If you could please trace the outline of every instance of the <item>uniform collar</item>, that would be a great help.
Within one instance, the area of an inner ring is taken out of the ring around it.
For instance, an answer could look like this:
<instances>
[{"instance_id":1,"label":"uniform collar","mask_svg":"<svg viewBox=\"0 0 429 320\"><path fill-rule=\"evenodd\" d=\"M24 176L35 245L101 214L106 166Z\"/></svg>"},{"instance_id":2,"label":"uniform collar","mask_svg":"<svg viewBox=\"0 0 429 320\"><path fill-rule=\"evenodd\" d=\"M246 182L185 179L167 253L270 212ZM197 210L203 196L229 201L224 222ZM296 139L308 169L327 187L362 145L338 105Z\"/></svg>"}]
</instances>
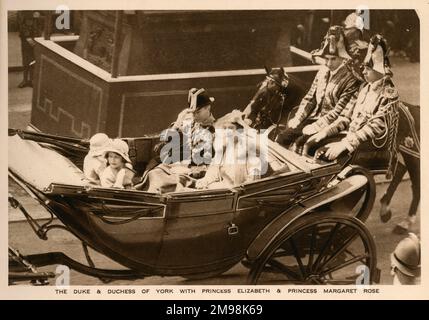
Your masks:
<instances>
[{"instance_id":1,"label":"uniform collar","mask_svg":"<svg viewBox=\"0 0 429 320\"><path fill-rule=\"evenodd\" d=\"M383 86L386 80L388 80L389 76L388 77L387 75L376 81L375 82L369 83L369 89L373 91L380 91Z\"/></svg>"}]
</instances>

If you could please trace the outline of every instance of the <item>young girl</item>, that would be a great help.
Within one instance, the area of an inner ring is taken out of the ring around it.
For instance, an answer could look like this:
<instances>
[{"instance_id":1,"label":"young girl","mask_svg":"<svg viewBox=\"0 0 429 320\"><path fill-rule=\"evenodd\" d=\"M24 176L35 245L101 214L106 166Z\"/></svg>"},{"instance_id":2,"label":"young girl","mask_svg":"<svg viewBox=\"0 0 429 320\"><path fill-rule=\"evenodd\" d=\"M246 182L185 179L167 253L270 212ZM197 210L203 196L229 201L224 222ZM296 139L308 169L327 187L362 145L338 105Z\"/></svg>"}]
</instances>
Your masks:
<instances>
[{"instance_id":1,"label":"young girl","mask_svg":"<svg viewBox=\"0 0 429 320\"><path fill-rule=\"evenodd\" d=\"M132 186L132 179L135 173L132 168L131 161L128 155L129 148L126 142L120 139L114 139L111 144L109 148L104 151L104 155L107 160L107 166L101 174L100 179L102 187L129 188Z\"/></svg>"},{"instance_id":2,"label":"young girl","mask_svg":"<svg viewBox=\"0 0 429 320\"><path fill-rule=\"evenodd\" d=\"M88 154L85 156L84 160L83 169L86 179L92 184L100 185L100 176L103 171L106 167L107 162L105 157L104 152L111 142L111 140L106 134L102 133L98 133L93 135L89 141L90 147Z\"/></svg>"}]
</instances>

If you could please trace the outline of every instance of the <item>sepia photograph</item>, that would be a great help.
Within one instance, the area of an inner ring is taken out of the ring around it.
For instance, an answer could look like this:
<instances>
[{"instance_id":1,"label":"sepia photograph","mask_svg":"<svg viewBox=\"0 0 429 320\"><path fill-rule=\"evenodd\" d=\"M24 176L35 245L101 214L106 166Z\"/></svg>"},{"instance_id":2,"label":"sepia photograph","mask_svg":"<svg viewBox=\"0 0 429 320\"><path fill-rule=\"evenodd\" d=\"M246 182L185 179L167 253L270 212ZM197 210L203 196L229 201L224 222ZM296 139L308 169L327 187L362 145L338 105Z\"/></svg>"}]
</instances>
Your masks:
<instances>
[{"instance_id":1,"label":"sepia photograph","mask_svg":"<svg viewBox=\"0 0 429 320\"><path fill-rule=\"evenodd\" d=\"M270 286L345 286L349 288L383 285L421 285L420 156L420 49L421 12L414 9L348 8L255 9L111 10L76 10L61 4L48 10L7 10L7 40L8 150L8 287L102 286L201 286L209 291L212 286L257 285L261 290Z\"/></svg>"}]
</instances>

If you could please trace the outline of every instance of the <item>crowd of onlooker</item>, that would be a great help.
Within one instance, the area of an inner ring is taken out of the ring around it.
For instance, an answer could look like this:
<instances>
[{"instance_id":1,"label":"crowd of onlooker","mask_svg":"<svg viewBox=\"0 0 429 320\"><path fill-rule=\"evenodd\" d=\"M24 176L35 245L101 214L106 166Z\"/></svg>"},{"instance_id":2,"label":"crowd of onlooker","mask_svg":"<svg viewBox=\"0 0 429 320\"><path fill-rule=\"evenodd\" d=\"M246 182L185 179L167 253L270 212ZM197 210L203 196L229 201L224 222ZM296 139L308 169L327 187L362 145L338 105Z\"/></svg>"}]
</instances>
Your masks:
<instances>
[{"instance_id":1,"label":"crowd of onlooker","mask_svg":"<svg viewBox=\"0 0 429 320\"><path fill-rule=\"evenodd\" d=\"M382 34L386 39L390 45L391 49L390 56L397 56L409 59L410 62L417 62L421 59L419 55L420 49L420 27L418 15L415 10L371 10L367 16L361 10L360 12L365 21L364 32L364 40L368 41L371 36L375 33ZM351 10L309 10L307 11L298 11L296 19L295 26L292 30L291 39L291 44L309 52L320 45L320 39L323 39L326 31L331 25L342 25Z\"/></svg>"}]
</instances>

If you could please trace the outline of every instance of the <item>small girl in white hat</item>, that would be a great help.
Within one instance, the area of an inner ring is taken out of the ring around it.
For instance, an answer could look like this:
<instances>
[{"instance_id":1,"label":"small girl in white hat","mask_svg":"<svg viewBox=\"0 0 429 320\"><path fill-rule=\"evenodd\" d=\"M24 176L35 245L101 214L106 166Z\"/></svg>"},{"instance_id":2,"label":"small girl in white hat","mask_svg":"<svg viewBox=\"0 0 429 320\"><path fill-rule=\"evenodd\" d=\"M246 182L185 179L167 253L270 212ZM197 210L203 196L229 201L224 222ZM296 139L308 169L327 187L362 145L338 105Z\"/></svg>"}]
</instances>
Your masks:
<instances>
[{"instance_id":1,"label":"small girl in white hat","mask_svg":"<svg viewBox=\"0 0 429 320\"><path fill-rule=\"evenodd\" d=\"M84 159L83 168L84 174L87 180L92 184L100 185L100 175L106 167L107 161L104 156L104 152L111 142L111 140L106 134L102 133L97 133L90 138L90 148L88 153Z\"/></svg>"},{"instance_id":2,"label":"small girl in white hat","mask_svg":"<svg viewBox=\"0 0 429 320\"><path fill-rule=\"evenodd\" d=\"M100 179L102 187L126 188L130 188L132 185L132 179L135 173L132 166L131 161L128 154L129 148L126 142L120 139L114 139L108 148L104 149L104 156L107 161L107 166L101 174Z\"/></svg>"}]
</instances>

